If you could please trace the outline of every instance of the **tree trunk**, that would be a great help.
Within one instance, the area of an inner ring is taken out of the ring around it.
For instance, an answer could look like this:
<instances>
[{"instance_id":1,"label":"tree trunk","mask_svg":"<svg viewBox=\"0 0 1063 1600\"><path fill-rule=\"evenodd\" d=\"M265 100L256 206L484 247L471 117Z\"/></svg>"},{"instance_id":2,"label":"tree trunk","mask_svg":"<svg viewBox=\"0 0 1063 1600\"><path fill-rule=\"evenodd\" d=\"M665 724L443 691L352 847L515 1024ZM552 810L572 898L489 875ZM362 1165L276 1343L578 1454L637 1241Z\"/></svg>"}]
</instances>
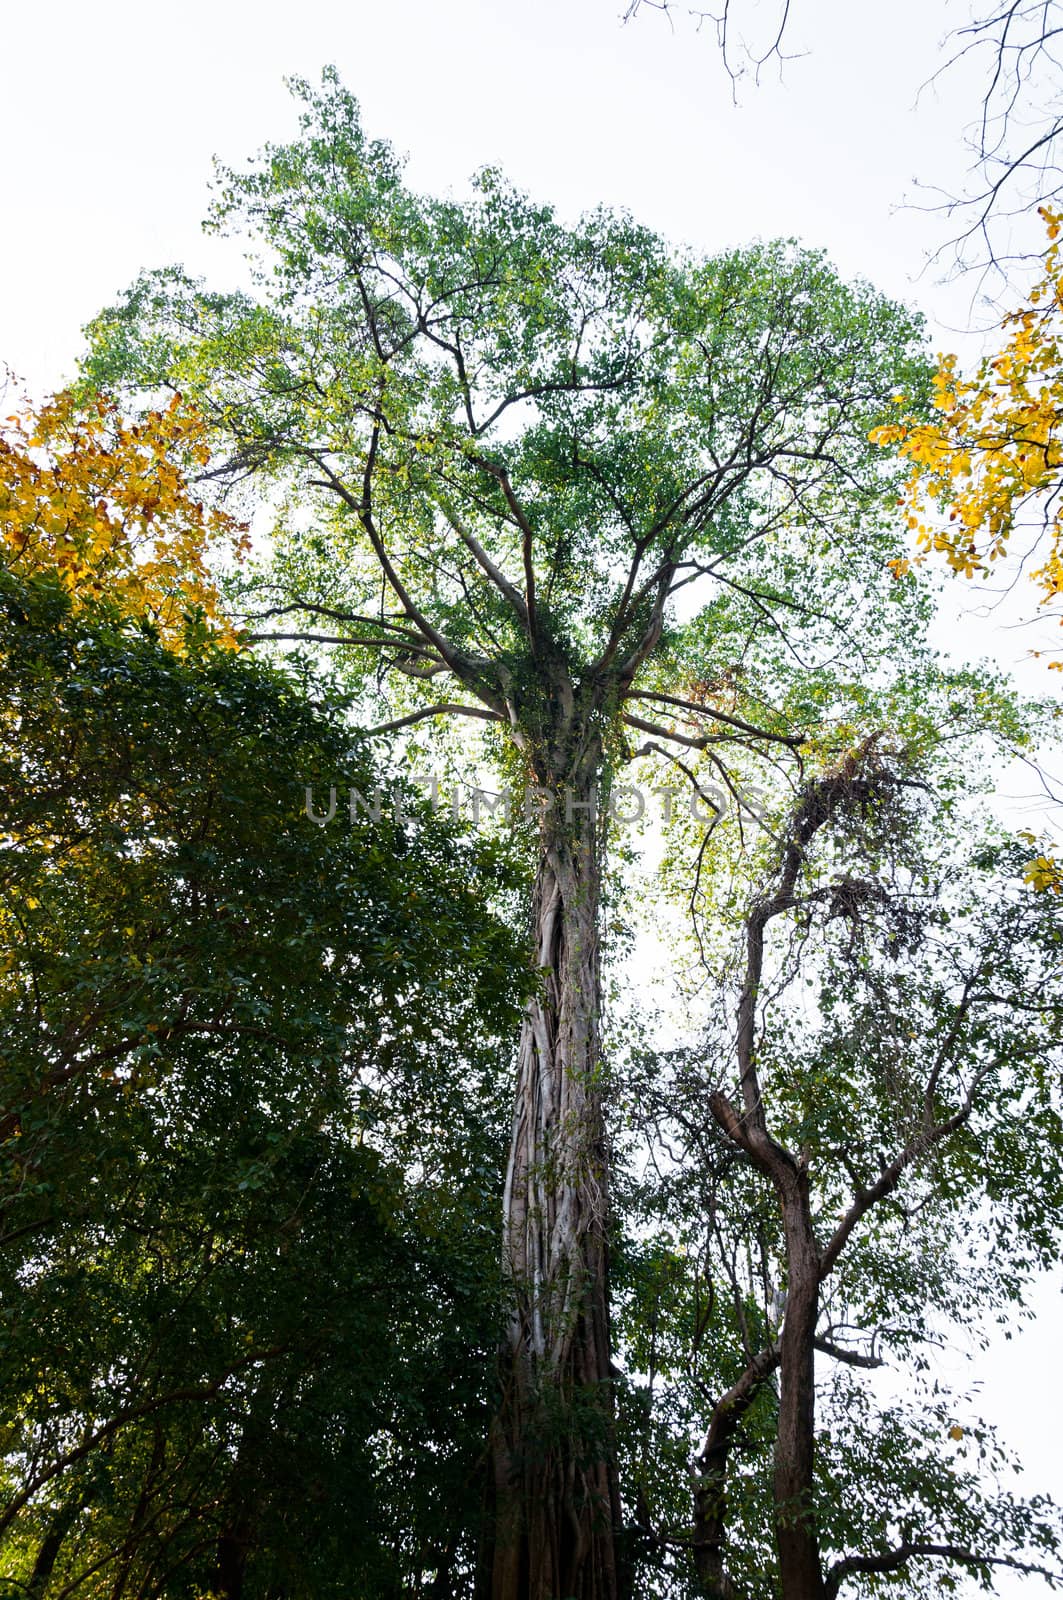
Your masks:
<instances>
[{"instance_id":1,"label":"tree trunk","mask_svg":"<svg viewBox=\"0 0 1063 1600\"><path fill-rule=\"evenodd\" d=\"M727 1530L727 1485L730 1456L744 1417L757 1396L762 1385L779 1364L778 1346L771 1346L756 1356L739 1379L714 1407L703 1447L695 1463L697 1478L694 1496L694 1561L702 1593L709 1600L731 1600L735 1589L726 1572Z\"/></svg>"},{"instance_id":2,"label":"tree trunk","mask_svg":"<svg viewBox=\"0 0 1063 1600\"><path fill-rule=\"evenodd\" d=\"M26 1586L26 1592L36 1600L41 1600L49 1585L55 1565L64 1542L79 1513L86 1502L84 1496L78 1494L56 1511L51 1518L46 1533L38 1550L32 1573Z\"/></svg>"},{"instance_id":3,"label":"tree trunk","mask_svg":"<svg viewBox=\"0 0 1063 1600\"><path fill-rule=\"evenodd\" d=\"M512 1299L502 1356L502 1398L492 1435L494 1515L490 1600L619 1600L615 1539L620 1523L614 1448L607 1268L607 1153L599 1077L599 935L600 863L592 778L549 785L553 801L541 821L541 855L534 895L534 951L542 985L527 1007L520 1043L518 1083L505 1195L504 1258Z\"/></svg>"},{"instance_id":4,"label":"tree trunk","mask_svg":"<svg viewBox=\"0 0 1063 1600\"><path fill-rule=\"evenodd\" d=\"M815 1413L814 1342L819 1300L820 1262L810 1213L807 1172L792 1171L780 1187L787 1249L788 1288L785 1317L780 1340L780 1403L775 1457L774 1496L777 1547L783 1600L823 1600L824 1588L822 1565L812 1507Z\"/></svg>"},{"instance_id":5,"label":"tree trunk","mask_svg":"<svg viewBox=\"0 0 1063 1600\"><path fill-rule=\"evenodd\" d=\"M124 1543L124 1549L115 1577L110 1600L122 1600L138 1551L139 1540L155 1491L166 1453L166 1433L161 1417L157 1414L153 1421L153 1441L152 1452L145 1477Z\"/></svg>"}]
</instances>

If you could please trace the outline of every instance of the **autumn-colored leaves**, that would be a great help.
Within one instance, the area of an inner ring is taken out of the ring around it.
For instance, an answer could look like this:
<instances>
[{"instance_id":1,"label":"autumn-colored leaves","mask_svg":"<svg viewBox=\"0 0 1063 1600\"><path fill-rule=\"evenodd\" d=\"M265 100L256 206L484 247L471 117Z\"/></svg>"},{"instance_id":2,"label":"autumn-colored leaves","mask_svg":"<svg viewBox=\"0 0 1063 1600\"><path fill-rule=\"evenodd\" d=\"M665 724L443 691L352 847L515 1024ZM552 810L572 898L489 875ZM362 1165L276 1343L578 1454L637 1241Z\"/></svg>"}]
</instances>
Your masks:
<instances>
[{"instance_id":1,"label":"autumn-colored leaves","mask_svg":"<svg viewBox=\"0 0 1063 1600\"><path fill-rule=\"evenodd\" d=\"M872 442L898 448L912 466L901 501L918 546L917 563L932 551L944 556L952 570L971 578L1004 555L1022 507L1037 500L1051 541L1044 563L1031 574L1047 604L1063 593L1063 444L1063 214L1041 207L1050 242L1044 256L1044 275L1030 293L1028 303L1004 317L1005 344L998 354L985 358L971 379L960 376L955 355L941 356L934 380L934 405L939 416L925 423L910 415L872 431ZM890 564L896 577L904 576L912 562L902 558Z\"/></svg>"},{"instance_id":2,"label":"autumn-colored leaves","mask_svg":"<svg viewBox=\"0 0 1063 1600\"><path fill-rule=\"evenodd\" d=\"M1004 556L1020 512L1030 503L1036 505L1049 539L1044 563L1030 573L1046 606L1063 593L1063 214L1041 206L1048 236L1043 275L1030 292L1028 302L1002 319L1007 341L998 354L985 358L971 379L960 376L955 355L941 356L934 380L935 421L922 422L910 415L871 431L872 442L899 449L912 465L900 502L916 540L916 564L938 552L954 571L970 579ZM1036 890L1063 894L1063 865L1029 832L1022 837L1039 852L1026 866L1025 880ZM901 558L889 564L898 579L908 573L913 560ZM1052 660L1049 667L1063 671L1063 660Z\"/></svg>"},{"instance_id":3,"label":"autumn-colored leaves","mask_svg":"<svg viewBox=\"0 0 1063 1600\"><path fill-rule=\"evenodd\" d=\"M177 396L165 410L153 411L137 424L125 421L111 402L99 397L84 405L64 391L36 410L6 417L0 425L0 561L22 575L54 573L78 606L105 599L121 611L151 620L167 642L180 646L189 618L200 617L220 644L236 645L236 633L225 613L207 560L214 552L243 557L249 544L246 528L219 510L206 509L195 493L189 477L210 460L202 417Z\"/></svg>"}]
</instances>

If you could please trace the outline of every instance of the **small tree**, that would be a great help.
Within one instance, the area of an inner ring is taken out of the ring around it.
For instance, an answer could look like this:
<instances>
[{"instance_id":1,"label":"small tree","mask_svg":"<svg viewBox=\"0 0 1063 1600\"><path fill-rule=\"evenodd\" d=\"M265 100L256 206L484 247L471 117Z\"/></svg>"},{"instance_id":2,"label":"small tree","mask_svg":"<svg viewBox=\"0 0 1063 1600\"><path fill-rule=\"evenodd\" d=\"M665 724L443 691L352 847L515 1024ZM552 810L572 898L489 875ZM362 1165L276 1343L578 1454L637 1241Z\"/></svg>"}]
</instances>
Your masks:
<instances>
[{"instance_id":1,"label":"small tree","mask_svg":"<svg viewBox=\"0 0 1063 1600\"><path fill-rule=\"evenodd\" d=\"M652 1059L637 1102L662 1179L643 1190L656 1230L642 1247L633 1331L638 1364L646 1363L646 1326L666 1281L682 1309L655 1349L655 1375L688 1425L699 1412L708 1424L695 1460L693 1534L676 1542L690 1551L700 1593L721 1600L772 1590L788 1600L832 1599L861 1574L889 1574L918 1594L926 1562L964 1567L986 1580L996 1565L1060 1575L1058 1515L1039 1499L1025 1504L984 1489L970 1455L997 1456L989 1432L936 1377L918 1393L928 1349L957 1325L984 1343L987 1323L1017 1307L1030 1274L1060 1259L1063 1137L1059 1082L1063 1029L1059 963L1063 924L1057 900L1023 883L1021 842L953 837L947 809L903 754L872 743L805 787L768 849L769 869L745 910L729 1005L702 1050L676 1052L664 1070ZM859 1388L860 1372L899 1362L907 1367L906 1396L879 1400ZM676 1510L674 1502L642 1517L649 1549Z\"/></svg>"}]
</instances>

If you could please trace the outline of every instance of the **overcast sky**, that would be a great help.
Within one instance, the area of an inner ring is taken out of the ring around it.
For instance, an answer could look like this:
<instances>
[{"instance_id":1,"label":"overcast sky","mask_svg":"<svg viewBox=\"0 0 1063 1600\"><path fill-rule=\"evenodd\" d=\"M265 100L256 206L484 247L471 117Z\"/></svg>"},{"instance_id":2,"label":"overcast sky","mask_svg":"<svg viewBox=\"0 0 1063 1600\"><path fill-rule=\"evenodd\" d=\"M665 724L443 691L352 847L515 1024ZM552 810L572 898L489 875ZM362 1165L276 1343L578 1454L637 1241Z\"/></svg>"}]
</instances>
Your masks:
<instances>
[{"instance_id":1,"label":"overcast sky","mask_svg":"<svg viewBox=\"0 0 1063 1600\"><path fill-rule=\"evenodd\" d=\"M38 396L72 374L83 324L143 268L176 260L217 280L234 271L233 259L200 232L213 156L237 165L265 140L288 137L295 124L284 75L316 76L331 61L362 102L366 128L410 155L409 177L417 187L460 194L474 169L491 163L567 216L602 203L622 207L676 241L711 250L760 236L789 235L826 247L840 268L924 309L936 348L957 345L965 327L985 316L966 282L941 284L925 259L949 237L947 221L927 208L932 187L957 192L967 163L961 135L976 109L978 74L961 68L919 93L941 60L941 41L965 5L936 0L796 0L789 49L808 53L742 91L737 108L708 34L648 10L624 26L622 0L391 0L387 3L185 1L181 6L45 0L36 6L5 7L1 36L4 248L0 256L0 356ZM1030 1486L1059 1492L1059 1295L1045 1289L1036 1326L982 1362L986 1412L1029 1463ZM1027 643L968 612L964 639L1011 662ZM766 29L775 13L772 0L746 0L744 17ZM1038 1582L1001 1579L1000 1594L1033 1597L1047 1591Z\"/></svg>"}]
</instances>

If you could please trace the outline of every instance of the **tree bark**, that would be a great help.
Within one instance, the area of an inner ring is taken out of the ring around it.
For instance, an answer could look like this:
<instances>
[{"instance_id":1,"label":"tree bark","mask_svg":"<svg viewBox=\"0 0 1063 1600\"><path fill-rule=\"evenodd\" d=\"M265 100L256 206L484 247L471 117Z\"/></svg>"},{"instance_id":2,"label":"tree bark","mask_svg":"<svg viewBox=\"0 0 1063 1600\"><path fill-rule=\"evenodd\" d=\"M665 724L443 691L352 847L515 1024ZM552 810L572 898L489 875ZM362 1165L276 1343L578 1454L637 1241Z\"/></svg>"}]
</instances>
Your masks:
<instances>
[{"instance_id":1,"label":"tree bark","mask_svg":"<svg viewBox=\"0 0 1063 1600\"><path fill-rule=\"evenodd\" d=\"M726 1571L727 1527L727 1484L730 1455L742 1421L766 1380L780 1363L779 1346L770 1346L756 1356L739 1379L715 1406L704 1443L696 1462L697 1479L694 1496L694 1561L702 1592L707 1600L732 1600L734 1589Z\"/></svg>"},{"instance_id":2,"label":"tree bark","mask_svg":"<svg viewBox=\"0 0 1063 1600\"><path fill-rule=\"evenodd\" d=\"M58 1556L69 1532L85 1503L85 1497L79 1494L75 1496L56 1511L51 1518L47 1531L37 1552L33 1570L26 1586L27 1593L35 1600L41 1600L48 1588Z\"/></svg>"},{"instance_id":3,"label":"tree bark","mask_svg":"<svg viewBox=\"0 0 1063 1600\"><path fill-rule=\"evenodd\" d=\"M815 1334L819 1305L820 1258L812 1224L807 1171L798 1168L789 1170L779 1184L786 1240L788 1281L786 1310L780 1340L780 1401L775 1453L774 1496L777 1547L783 1600L823 1600L825 1592L822 1563L813 1511L815 1411Z\"/></svg>"},{"instance_id":4,"label":"tree bark","mask_svg":"<svg viewBox=\"0 0 1063 1600\"><path fill-rule=\"evenodd\" d=\"M620 1518L613 1435L613 1406L607 1273L607 1152L600 1083L599 954L600 853L593 805L600 756L592 744L581 762L563 773L538 773L548 806L541 820L541 853L533 900L534 957L542 983L526 1009L520 1042L518 1080L504 1206L504 1260L512 1301L502 1354L502 1398L492 1435L494 1515L490 1600L620 1600L615 1542Z\"/></svg>"}]
</instances>

